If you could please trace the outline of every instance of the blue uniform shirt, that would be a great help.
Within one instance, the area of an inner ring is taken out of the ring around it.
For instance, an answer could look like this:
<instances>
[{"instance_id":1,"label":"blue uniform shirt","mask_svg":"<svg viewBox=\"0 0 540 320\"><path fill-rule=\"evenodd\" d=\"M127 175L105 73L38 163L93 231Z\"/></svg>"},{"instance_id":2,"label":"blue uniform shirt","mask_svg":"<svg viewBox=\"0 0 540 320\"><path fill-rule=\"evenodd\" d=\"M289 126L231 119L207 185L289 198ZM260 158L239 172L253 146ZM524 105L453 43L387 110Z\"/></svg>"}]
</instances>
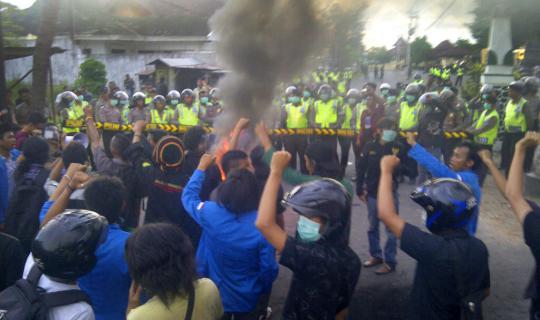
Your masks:
<instances>
[{"instance_id":1,"label":"blue uniform shirt","mask_svg":"<svg viewBox=\"0 0 540 320\"><path fill-rule=\"evenodd\" d=\"M5 221L5 216L8 205L9 197L14 185L12 174L10 175L9 169L5 158L0 156L0 224ZM15 161L19 157L20 151L16 149L12 149L10 152L10 159L8 160Z\"/></svg>"},{"instance_id":2,"label":"blue uniform shirt","mask_svg":"<svg viewBox=\"0 0 540 320\"><path fill-rule=\"evenodd\" d=\"M106 241L99 246L95 252L97 259L96 265L90 273L78 279L78 283L81 289L90 297L96 320L125 320L128 297L131 280L128 270L127 264L124 258L125 244L130 233L124 231L116 224L109 224L108 232ZM50 207L54 204L54 201L47 201L43 206L39 216L41 223Z\"/></svg>"},{"instance_id":3,"label":"blue uniform shirt","mask_svg":"<svg viewBox=\"0 0 540 320\"><path fill-rule=\"evenodd\" d=\"M202 228L203 232L197 251L198 270L201 276L210 278L217 286L220 292L225 312L249 312L255 310L260 294L269 292L278 272L278 267L275 257L275 250L255 227L256 211L240 214L233 213L214 201L201 202L199 195L205 176L204 172L197 169L184 189L181 199L185 209Z\"/></svg>"},{"instance_id":4,"label":"blue uniform shirt","mask_svg":"<svg viewBox=\"0 0 540 320\"><path fill-rule=\"evenodd\" d=\"M423 167L427 170L436 178L451 178L461 181L469 186L473 192L478 204L469 221L467 228L470 235L474 235L476 233L479 210L479 206L481 202L481 189L478 177L473 171L467 170L456 172L447 166L417 143L416 145L409 150L409 156L415 160Z\"/></svg>"}]
</instances>

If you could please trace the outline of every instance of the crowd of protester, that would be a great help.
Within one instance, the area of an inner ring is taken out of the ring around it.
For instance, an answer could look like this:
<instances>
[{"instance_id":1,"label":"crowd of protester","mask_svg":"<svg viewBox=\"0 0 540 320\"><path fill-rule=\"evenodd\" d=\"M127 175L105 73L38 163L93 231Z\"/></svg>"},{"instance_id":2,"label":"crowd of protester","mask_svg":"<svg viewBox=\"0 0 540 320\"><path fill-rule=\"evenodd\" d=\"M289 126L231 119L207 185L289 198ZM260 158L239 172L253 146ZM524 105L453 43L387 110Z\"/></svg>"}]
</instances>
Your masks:
<instances>
[{"instance_id":1,"label":"crowd of protester","mask_svg":"<svg viewBox=\"0 0 540 320\"><path fill-rule=\"evenodd\" d=\"M211 125L217 111L208 119L205 109L211 89L201 80L197 88L168 98L120 91L113 85L104 87L97 102L74 111L73 106L87 100L82 93L64 92L58 99L65 120L82 120L87 140L74 138L82 129L50 123L41 113L30 111L0 122L0 310L10 318L87 319L269 319L272 313L270 299L280 264L293 272L282 315L282 319L346 319L354 316L349 310L362 267L380 266L374 273L382 275L395 271L397 246L418 262L407 313L411 319L481 319L483 301L490 293L489 253L483 241L475 236L480 211L483 177L489 171L523 227L525 239L538 265L540 245L535 226L540 223L540 207L523 197L523 178L531 148L540 144L531 104L523 96L536 95L537 83L531 78L511 83L503 134L503 148L512 148L504 176L493 162L490 151L499 132L496 89L485 85L474 102L461 101L454 86L427 89L419 79L402 89L368 83L362 90L350 89L351 74L317 70L310 85L299 82L285 90L284 101L277 102L273 121L257 123L242 117L229 134L217 138L199 125ZM364 263L350 246L352 202L356 196L367 205L369 257ZM426 211L425 229L406 222L399 214L398 189L405 176L418 185L410 198ZM267 125L292 129L313 128L356 129L357 137L271 137ZM166 114L173 122L190 128L185 134L177 135L146 127ZM540 274L537 269L531 281L531 320L540 318ZM131 124L132 133L100 132L97 125L104 117ZM299 216L294 234L286 233L284 214L287 208ZM350 147L355 155L356 187L345 175ZM447 132L467 132L474 142L460 138L448 142ZM387 241L383 250L380 245L379 222L386 227ZM126 114L123 110L131 95L133 101ZM135 91L127 79L126 91ZM174 101L173 111L166 105Z\"/></svg>"}]
</instances>

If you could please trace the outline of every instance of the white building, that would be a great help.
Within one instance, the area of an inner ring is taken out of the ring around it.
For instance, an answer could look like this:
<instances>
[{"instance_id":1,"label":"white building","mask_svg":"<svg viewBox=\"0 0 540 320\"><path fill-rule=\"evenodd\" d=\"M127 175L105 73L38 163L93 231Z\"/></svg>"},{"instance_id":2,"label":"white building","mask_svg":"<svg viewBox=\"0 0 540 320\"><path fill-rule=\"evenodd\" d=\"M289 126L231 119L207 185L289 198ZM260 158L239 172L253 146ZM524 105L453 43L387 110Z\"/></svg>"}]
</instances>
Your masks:
<instances>
[{"instance_id":1,"label":"white building","mask_svg":"<svg viewBox=\"0 0 540 320\"><path fill-rule=\"evenodd\" d=\"M68 83L72 84L78 76L79 66L84 60L91 57L104 63L107 71L107 79L115 81L119 86L123 87L123 81L125 74L129 74L137 81L136 74L150 68L147 64L159 58L193 58L207 64L217 64L210 37L192 36L152 36L130 35L75 35L71 37L66 34L55 37L53 47L64 48L66 52L52 56L51 60L54 84ZM5 61L7 80L18 79L32 68L32 57ZM23 46L33 46L36 39L20 38L17 42Z\"/></svg>"}]
</instances>

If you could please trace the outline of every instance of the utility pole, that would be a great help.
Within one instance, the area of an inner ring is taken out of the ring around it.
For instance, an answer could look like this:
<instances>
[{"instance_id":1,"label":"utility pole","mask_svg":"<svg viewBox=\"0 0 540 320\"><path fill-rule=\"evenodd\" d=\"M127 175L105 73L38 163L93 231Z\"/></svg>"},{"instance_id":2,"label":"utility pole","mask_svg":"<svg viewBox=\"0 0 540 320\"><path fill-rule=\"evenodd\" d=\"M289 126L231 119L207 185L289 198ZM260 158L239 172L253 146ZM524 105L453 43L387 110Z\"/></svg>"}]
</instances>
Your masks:
<instances>
[{"instance_id":1,"label":"utility pole","mask_svg":"<svg viewBox=\"0 0 540 320\"><path fill-rule=\"evenodd\" d=\"M411 42L414 34L415 34L417 26L418 13L413 9L412 8L409 14L409 24L408 29L407 48L406 63L407 67L407 79L410 79L411 75Z\"/></svg>"}]
</instances>

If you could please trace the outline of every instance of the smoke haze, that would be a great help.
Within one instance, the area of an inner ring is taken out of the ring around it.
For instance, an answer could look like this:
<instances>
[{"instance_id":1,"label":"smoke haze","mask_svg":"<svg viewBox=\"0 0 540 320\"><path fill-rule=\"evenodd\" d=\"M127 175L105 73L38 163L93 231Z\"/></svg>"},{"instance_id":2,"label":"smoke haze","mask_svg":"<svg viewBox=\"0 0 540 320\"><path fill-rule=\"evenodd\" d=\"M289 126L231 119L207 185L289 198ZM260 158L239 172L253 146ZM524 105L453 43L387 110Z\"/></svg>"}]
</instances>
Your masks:
<instances>
[{"instance_id":1,"label":"smoke haze","mask_svg":"<svg viewBox=\"0 0 540 320\"><path fill-rule=\"evenodd\" d=\"M275 88L279 82L287 82L306 68L310 56L320 48L322 25L318 18L316 5L313 0L230 0L210 19L210 26L217 39L216 50L220 61L230 72L220 82L219 86L223 95L225 111L217 126L230 129L238 117L243 116L255 120L261 119L262 115L271 106Z\"/></svg>"}]
</instances>

